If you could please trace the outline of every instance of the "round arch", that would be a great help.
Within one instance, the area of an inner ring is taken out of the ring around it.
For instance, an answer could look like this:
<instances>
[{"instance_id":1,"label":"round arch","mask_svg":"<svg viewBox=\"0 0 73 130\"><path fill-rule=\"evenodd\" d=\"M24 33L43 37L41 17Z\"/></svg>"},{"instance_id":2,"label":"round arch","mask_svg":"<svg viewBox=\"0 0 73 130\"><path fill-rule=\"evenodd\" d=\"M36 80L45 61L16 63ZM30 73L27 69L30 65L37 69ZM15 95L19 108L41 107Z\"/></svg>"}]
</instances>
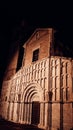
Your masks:
<instances>
[{"instance_id":1,"label":"round arch","mask_svg":"<svg viewBox=\"0 0 73 130\"><path fill-rule=\"evenodd\" d=\"M43 90L38 83L31 83L27 85L23 92L22 99L24 102L31 102L35 100L42 101L43 101L43 96L44 98L43 94Z\"/></svg>"}]
</instances>

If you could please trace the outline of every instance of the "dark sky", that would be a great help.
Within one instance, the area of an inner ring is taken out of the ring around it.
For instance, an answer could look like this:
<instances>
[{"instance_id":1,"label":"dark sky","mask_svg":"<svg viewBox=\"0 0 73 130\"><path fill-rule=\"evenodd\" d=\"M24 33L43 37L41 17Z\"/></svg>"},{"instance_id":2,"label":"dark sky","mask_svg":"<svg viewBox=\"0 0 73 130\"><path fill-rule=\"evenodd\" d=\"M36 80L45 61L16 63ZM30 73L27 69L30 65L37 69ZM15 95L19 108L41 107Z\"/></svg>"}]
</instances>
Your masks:
<instances>
[{"instance_id":1,"label":"dark sky","mask_svg":"<svg viewBox=\"0 0 73 130\"><path fill-rule=\"evenodd\" d=\"M61 1L61 3L59 0L54 2L55 1L47 2L46 0L43 2L42 0L39 4L39 1L37 0L37 3L35 0L34 2L28 1L24 3L14 2L7 2L7 1L0 3L0 83L2 79L2 77L4 72L7 59L9 46L10 46L14 32L18 32L16 31L20 29L18 28L21 24L21 21L25 20L24 21L24 33L26 33L24 37L26 40L27 35L26 34L28 34L29 35L35 28L42 27L53 27L58 30L59 34L58 37L63 41L65 45L67 44L72 47L73 47L73 32L72 34L73 28L73 14L72 3L68 2L65 3Z\"/></svg>"}]
</instances>

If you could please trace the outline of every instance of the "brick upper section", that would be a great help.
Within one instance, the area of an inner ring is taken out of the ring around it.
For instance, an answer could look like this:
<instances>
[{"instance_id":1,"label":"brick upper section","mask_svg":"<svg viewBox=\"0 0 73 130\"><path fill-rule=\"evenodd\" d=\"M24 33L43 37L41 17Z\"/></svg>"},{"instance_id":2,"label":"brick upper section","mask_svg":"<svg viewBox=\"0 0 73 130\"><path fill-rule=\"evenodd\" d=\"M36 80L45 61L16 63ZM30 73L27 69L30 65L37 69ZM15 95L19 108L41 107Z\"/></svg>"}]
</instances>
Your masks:
<instances>
[{"instance_id":1,"label":"brick upper section","mask_svg":"<svg viewBox=\"0 0 73 130\"><path fill-rule=\"evenodd\" d=\"M39 48L39 60L41 60L42 59L50 56L50 48L53 38L53 29L49 28L51 29L40 29L36 30L24 45L23 47L25 48L25 59L24 66L26 66L32 63L32 59L33 51Z\"/></svg>"}]
</instances>

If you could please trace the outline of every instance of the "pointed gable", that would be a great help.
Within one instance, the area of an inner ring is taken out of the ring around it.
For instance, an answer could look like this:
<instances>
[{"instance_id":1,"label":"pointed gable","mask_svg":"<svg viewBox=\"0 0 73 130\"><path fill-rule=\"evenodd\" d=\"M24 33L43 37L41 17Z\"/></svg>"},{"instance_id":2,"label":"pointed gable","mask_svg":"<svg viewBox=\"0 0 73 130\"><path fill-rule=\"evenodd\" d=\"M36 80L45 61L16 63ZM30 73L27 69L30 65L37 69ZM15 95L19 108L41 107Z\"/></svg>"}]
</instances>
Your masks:
<instances>
[{"instance_id":1,"label":"pointed gable","mask_svg":"<svg viewBox=\"0 0 73 130\"><path fill-rule=\"evenodd\" d=\"M30 37L24 44L23 46L24 48L25 44L30 44L28 43L32 44L31 43L36 41L36 40L41 38L45 35L49 33L49 31L54 30L51 28L40 28L36 29L32 35Z\"/></svg>"},{"instance_id":2,"label":"pointed gable","mask_svg":"<svg viewBox=\"0 0 73 130\"><path fill-rule=\"evenodd\" d=\"M40 60L44 58L48 58L46 57L50 56L50 46L52 42L53 38L53 29L51 28L45 28L39 29L41 28L37 29L36 29L32 35L30 37L25 43L23 47L25 48L25 59L24 57L25 61L25 65L31 64L34 60L33 59L34 55L33 57L33 53L36 52L34 51L39 49L39 52L38 50L39 54L35 54L38 55L38 59L37 57L36 59Z\"/></svg>"}]
</instances>

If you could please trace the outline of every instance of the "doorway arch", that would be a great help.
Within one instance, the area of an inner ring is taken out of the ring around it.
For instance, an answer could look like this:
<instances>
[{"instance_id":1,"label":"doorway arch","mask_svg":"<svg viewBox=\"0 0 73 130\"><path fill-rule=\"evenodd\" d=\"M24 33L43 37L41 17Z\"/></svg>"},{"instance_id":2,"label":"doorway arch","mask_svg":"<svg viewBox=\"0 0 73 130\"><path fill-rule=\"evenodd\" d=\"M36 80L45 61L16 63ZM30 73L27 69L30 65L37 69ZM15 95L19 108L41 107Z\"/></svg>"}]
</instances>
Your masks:
<instances>
[{"instance_id":1,"label":"doorway arch","mask_svg":"<svg viewBox=\"0 0 73 130\"><path fill-rule=\"evenodd\" d=\"M26 86L28 87L25 88L22 96L24 104L23 109L24 113L23 111L24 117L24 121L25 123L37 125L40 124L40 102L44 101L43 100L43 96L44 98L43 94L43 90L40 86L40 85L36 83L32 83ZM36 115L37 112L37 117Z\"/></svg>"}]
</instances>

